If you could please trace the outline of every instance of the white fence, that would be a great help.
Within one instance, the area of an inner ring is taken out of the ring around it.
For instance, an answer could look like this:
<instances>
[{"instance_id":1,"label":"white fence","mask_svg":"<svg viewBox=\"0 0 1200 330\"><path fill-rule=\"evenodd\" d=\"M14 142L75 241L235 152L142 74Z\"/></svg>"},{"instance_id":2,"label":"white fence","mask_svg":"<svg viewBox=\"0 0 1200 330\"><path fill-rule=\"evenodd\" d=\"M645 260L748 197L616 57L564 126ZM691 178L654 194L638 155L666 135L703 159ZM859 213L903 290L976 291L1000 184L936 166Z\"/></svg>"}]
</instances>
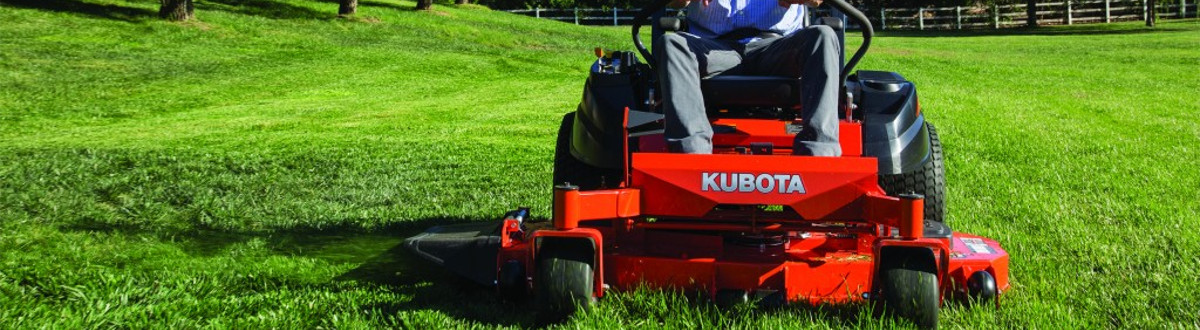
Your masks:
<instances>
[{"instance_id":1,"label":"white fence","mask_svg":"<svg viewBox=\"0 0 1200 330\"><path fill-rule=\"evenodd\" d=\"M907 8L883 8L879 10L859 8L868 15L878 30L899 29L992 29L1027 26L1027 4L1011 4L986 7L971 6ZM1042 3L1035 4L1038 25L1048 25L1096 23L1137 20L1145 20L1147 13L1146 0L1075 0L1069 1ZM632 23L633 17L640 9L598 9L594 8L548 9L537 8L520 10L506 10L512 13L585 25L627 25ZM1158 0L1157 9L1158 18L1197 18L1197 0ZM852 24L847 28L858 28Z\"/></svg>"}]
</instances>

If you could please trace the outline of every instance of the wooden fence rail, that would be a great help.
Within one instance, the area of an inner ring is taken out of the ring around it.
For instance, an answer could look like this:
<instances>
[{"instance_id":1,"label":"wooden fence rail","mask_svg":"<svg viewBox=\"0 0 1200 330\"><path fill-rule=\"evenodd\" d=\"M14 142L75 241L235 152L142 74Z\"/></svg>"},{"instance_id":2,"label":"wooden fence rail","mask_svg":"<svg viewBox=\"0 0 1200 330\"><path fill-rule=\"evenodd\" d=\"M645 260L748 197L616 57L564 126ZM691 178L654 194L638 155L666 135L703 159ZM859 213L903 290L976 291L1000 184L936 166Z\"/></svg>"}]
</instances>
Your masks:
<instances>
[{"instance_id":1,"label":"wooden fence rail","mask_svg":"<svg viewBox=\"0 0 1200 330\"><path fill-rule=\"evenodd\" d=\"M1011 4L1006 5L906 8L859 8L869 15L878 30L901 29L994 29L1027 26L1027 4ZM1118 21L1145 20L1148 13L1145 0L1073 0L1036 4L1037 25L1064 25L1114 22ZM630 25L638 9L612 8L608 9L590 8L552 9L534 8L536 9L506 10L512 13L586 25ZM1197 18L1197 4L1200 0L1158 0L1158 18ZM822 11L812 11L813 15L823 15ZM856 29L857 25L851 24L847 28Z\"/></svg>"}]
</instances>

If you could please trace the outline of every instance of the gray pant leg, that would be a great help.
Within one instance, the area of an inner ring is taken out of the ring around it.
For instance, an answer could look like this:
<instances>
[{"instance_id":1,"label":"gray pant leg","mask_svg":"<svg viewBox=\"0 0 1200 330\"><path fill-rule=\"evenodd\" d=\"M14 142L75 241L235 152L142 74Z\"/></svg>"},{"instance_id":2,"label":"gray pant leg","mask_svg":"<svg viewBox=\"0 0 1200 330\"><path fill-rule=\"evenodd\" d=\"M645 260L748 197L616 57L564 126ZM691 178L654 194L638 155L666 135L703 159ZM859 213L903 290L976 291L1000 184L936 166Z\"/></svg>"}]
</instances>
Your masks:
<instances>
[{"instance_id":1,"label":"gray pant leg","mask_svg":"<svg viewBox=\"0 0 1200 330\"><path fill-rule=\"evenodd\" d=\"M711 76L739 67L743 56L732 45L719 41L701 38L687 33L665 33L658 44L663 49L657 52L659 77L663 91L663 106L665 117L665 128L664 133L669 150L688 153L707 154L712 153L712 129L707 116L700 88L701 77Z\"/></svg>"},{"instance_id":2,"label":"gray pant leg","mask_svg":"<svg viewBox=\"0 0 1200 330\"><path fill-rule=\"evenodd\" d=\"M840 87L840 64L838 39L833 30L827 26L819 25L806 28L790 36L753 42L746 46L746 64L751 74L796 76L802 78L802 90L801 117L803 121L801 133L796 136L795 154L819 156L840 156L838 112L837 110Z\"/></svg>"}]
</instances>

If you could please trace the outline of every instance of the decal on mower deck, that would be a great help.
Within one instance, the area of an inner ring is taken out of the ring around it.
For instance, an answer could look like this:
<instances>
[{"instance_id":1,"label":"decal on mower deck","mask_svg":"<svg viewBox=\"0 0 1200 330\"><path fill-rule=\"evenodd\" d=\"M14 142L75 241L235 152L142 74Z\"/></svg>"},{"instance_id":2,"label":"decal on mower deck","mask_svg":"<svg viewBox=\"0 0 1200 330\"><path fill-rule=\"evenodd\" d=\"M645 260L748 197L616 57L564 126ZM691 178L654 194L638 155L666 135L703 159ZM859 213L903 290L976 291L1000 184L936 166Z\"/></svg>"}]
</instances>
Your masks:
<instances>
[{"instance_id":1,"label":"decal on mower deck","mask_svg":"<svg viewBox=\"0 0 1200 330\"><path fill-rule=\"evenodd\" d=\"M799 175L793 174L767 174L735 173L719 173L702 172L701 191L718 191L730 193L735 192L757 192L765 194L774 191L783 194L805 194L806 190Z\"/></svg>"},{"instance_id":2,"label":"decal on mower deck","mask_svg":"<svg viewBox=\"0 0 1200 330\"><path fill-rule=\"evenodd\" d=\"M995 252L988 244L981 239L977 238L962 238L961 241L968 247L971 252L979 254L994 254Z\"/></svg>"}]
</instances>

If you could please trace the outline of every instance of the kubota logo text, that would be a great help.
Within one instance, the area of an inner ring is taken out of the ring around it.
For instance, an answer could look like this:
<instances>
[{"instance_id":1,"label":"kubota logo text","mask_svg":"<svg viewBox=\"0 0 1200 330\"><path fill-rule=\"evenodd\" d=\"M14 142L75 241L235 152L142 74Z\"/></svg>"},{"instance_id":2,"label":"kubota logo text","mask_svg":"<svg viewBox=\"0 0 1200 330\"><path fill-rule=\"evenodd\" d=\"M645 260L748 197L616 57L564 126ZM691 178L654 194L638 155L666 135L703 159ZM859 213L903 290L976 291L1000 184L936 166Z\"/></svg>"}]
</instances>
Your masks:
<instances>
[{"instance_id":1,"label":"kubota logo text","mask_svg":"<svg viewBox=\"0 0 1200 330\"><path fill-rule=\"evenodd\" d=\"M769 193L773 191L788 194L795 193L802 194L806 193L803 183L799 175L791 174L767 174L735 173L713 173L703 172L702 177L702 191L741 192L750 192Z\"/></svg>"}]
</instances>

